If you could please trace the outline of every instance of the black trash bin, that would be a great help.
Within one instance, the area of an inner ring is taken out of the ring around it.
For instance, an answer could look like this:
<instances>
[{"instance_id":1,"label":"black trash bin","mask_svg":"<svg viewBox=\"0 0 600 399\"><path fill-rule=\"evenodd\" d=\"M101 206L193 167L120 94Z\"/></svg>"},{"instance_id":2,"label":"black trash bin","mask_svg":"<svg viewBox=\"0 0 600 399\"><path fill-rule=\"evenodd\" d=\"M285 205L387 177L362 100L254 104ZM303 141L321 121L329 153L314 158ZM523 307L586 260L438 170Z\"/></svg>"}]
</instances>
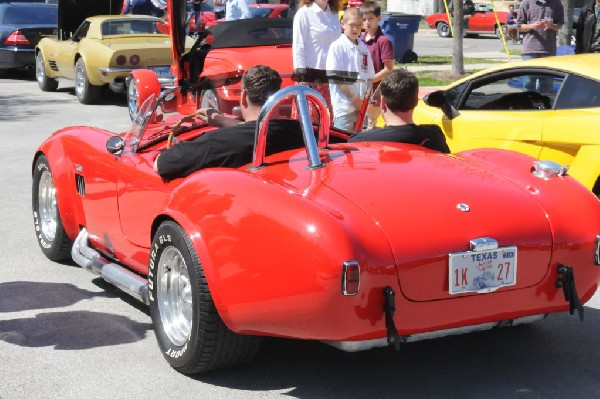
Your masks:
<instances>
[{"instance_id":1,"label":"black trash bin","mask_svg":"<svg viewBox=\"0 0 600 399\"><path fill-rule=\"evenodd\" d=\"M420 21L423 17L420 15L416 15L400 13L383 13L380 25L384 33L391 39L394 46L394 59L400 63L409 63L416 62L418 58L417 54L413 51L414 39L414 35L418 30Z\"/></svg>"}]
</instances>

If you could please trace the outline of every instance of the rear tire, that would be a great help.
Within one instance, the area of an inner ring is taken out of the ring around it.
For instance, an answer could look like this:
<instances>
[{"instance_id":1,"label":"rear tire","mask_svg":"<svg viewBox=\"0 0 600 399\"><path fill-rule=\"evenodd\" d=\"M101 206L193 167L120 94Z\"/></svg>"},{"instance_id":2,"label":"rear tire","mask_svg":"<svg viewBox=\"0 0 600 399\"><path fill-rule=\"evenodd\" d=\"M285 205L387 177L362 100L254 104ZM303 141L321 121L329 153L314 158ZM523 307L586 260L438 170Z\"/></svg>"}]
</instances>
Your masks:
<instances>
[{"instance_id":1,"label":"rear tire","mask_svg":"<svg viewBox=\"0 0 600 399\"><path fill-rule=\"evenodd\" d=\"M71 258L71 250L73 242L66 233L61 218L56 199L56 191L52 175L46 157L42 155L37 160L35 164L33 174L32 197L32 203L34 223L37 240L41 250L47 258L53 261L63 261Z\"/></svg>"},{"instance_id":2,"label":"rear tire","mask_svg":"<svg viewBox=\"0 0 600 399\"><path fill-rule=\"evenodd\" d=\"M448 38L452 37L452 36L449 24L445 22L439 22L436 26L437 32L439 36L444 38Z\"/></svg>"},{"instance_id":3,"label":"rear tire","mask_svg":"<svg viewBox=\"0 0 600 399\"><path fill-rule=\"evenodd\" d=\"M172 221L167 221L160 225L153 239L151 256L149 264L150 311L156 336L163 355L171 367L184 374L194 374L213 370L231 368L251 361L257 354L260 343L260 337L240 335L229 330L218 314L207 283L201 263L191 242L181 227Z\"/></svg>"},{"instance_id":4,"label":"rear tire","mask_svg":"<svg viewBox=\"0 0 600 399\"><path fill-rule=\"evenodd\" d=\"M87 77L86 67L83 58L79 58L76 63L75 70L75 92L78 99L80 103L85 104L92 104L98 99L102 92L103 86L98 86L92 85L89 81Z\"/></svg>"},{"instance_id":5,"label":"rear tire","mask_svg":"<svg viewBox=\"0 0 600 399\"><path fill-rule=\"evenodd\" d=\"M36 79L41 90L47 92L57 91L58 86L58 80L48 77L45 70L45 64L42 53L40 50L36 56L35 72L36 74Z\"/></svg>"}]
</instances>

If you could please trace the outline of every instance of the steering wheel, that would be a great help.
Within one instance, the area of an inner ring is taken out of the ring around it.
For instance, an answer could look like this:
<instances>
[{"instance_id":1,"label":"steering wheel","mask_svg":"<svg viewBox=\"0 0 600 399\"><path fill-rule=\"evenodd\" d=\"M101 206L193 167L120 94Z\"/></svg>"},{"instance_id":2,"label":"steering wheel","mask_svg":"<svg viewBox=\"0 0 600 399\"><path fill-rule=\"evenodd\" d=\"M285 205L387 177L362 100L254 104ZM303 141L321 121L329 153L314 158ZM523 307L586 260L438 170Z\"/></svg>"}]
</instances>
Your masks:
<instances>
[{"instance_id":1,"label":"steering wheel","mask_svg":"<svg viewBox=\"0 0 600 399\"><path fill-rule=\"evenodd\" d=\"M175 138L175 134L176 132L182 124L188 121L197 117L201 116L200 109L195 112L195 113L188 115L185 116L175 123L167 139L167 149L171 149L175 143L174 144Z\"/></svg>"},{"instance_id":2,"label":"steering wheel","mask_svg":"<svg viewBox=\"0 0 600 399\"><path fill-rule=\"evenodd\" d=\"M551 109L552 105L549 97L543 95L538 92L534 91L528 91L524 93L522 93L526 96L533 102L541 103L543 107L542 109Z\"/></svg>"}]
</instances>

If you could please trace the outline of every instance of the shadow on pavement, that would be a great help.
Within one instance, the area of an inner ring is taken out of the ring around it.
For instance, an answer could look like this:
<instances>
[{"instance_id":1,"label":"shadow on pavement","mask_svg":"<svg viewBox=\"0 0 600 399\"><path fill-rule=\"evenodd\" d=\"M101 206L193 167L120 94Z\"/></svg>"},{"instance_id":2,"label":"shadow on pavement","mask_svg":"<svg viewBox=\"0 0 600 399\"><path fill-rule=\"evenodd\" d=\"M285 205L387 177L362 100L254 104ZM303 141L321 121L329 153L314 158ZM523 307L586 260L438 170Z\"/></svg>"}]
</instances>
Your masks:
<instances>
[{"instance_id":1,"label":"shadow on pavement","mask_svg":"<svg viewBox=\"0 0 600 399\"><path fill-rule=\"evenodd\" d=\"M58 350L79 350L137 342L145 338L147 331L152 329L151 323L140 323L123 316L105 313L85 311L73 311L67 312L43 313L27 318L0 321L0 339L11 344L27 347L41 347L50 346Z\"/></svg>"},{"instance_id":2,"label":"shadow on pavement","mask_svg":"<svg viewBox=\"0 0 600 399\"><path fill-rule=\"evenodd\" d=\"M287 396L297 398L332 398L337 397L360 398L546 398L596 398L600 387L597 369L600 346L600 311L586 307L586 321L581 324L576 317L561 313L534 324L405 344L398 353L387 347L363 352L345 353L320 343L274 339L267 340L255 361L239 369L212 373L195 377L202 382L239 390L259 391L280 390Z\"/></svg>"}]
</instances>

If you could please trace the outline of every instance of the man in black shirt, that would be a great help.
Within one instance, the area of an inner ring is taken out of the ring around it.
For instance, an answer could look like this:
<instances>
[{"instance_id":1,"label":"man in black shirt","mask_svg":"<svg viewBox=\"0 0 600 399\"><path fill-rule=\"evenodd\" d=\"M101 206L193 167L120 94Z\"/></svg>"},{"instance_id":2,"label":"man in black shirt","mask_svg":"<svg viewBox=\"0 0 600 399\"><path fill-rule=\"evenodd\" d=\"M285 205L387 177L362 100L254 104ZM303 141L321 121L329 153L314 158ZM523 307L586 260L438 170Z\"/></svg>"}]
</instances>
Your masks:
<instances>
[{"instance_id":1,"label":"man in black shirt","mask_svg":"<svg viewBox=\"0 0 600 399\"><path fill-rule=\"evenodd\" d=\"M395 69L382 80L380 87L382 96L381 103L382 115L386 123L386 127L382 128L369 130L355 134L350 137L349 142L380 141L398 142L421 145L428 148L446 153L451 153L442 132L438 125L415 125L412 118L413 113L418 101L418 81L415 75L403 69Z\"/></svg>"},{"instance_id":2,"label":"man in black shirt","mask_svg":"<svg viewBox=\"0 0 600 399\"><path fill-rule=\"evenodd\" d=\"M256 66L249 69L242 78L242 91L240 99L240 108L245 122L240 122L234 119L224 117L218 111L211 109L204 111L204 117L209 124L215 126L225 126L218 129L205 133L193 141L184 141L163 152L156 158L154 167L160 176L166 179L172 179L186 176L200 169L212 167L229 167L236 168L250 163L253 158L256 123L262 106L271 94L279 90L281 86L281 78L277 72L268 66ZM302 132L299 123L294 120L270 120L268 128L266 155L304 147Z\"/></svg>"}]
</instances>

